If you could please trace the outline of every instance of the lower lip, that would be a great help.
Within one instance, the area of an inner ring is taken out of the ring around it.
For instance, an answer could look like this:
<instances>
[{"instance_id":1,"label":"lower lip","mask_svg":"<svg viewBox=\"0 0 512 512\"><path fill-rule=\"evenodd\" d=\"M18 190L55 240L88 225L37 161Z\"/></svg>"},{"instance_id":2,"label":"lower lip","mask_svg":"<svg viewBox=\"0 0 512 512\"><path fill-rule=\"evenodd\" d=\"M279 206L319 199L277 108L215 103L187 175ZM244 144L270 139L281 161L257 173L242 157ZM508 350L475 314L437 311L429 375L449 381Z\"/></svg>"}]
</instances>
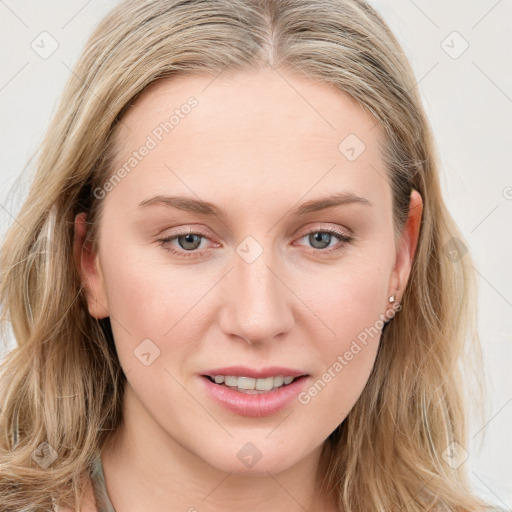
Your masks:
<instances>
[{"instance_id":1,"label":"lower lip","mask_svg":"<svg viewBox=\"0 0 512 512\"><path fill-rule=\"evenodd\" d=\"M262 417L272 415L283 409L293 401L305 386L308 376L302 376L296 379L291 383L271 392L258 394L249 394L233 390L225 386L219 385L214 383L204 376L201 376L207 390L216 401L238 415L250 417Z\"/></svg>"}]
</instances>

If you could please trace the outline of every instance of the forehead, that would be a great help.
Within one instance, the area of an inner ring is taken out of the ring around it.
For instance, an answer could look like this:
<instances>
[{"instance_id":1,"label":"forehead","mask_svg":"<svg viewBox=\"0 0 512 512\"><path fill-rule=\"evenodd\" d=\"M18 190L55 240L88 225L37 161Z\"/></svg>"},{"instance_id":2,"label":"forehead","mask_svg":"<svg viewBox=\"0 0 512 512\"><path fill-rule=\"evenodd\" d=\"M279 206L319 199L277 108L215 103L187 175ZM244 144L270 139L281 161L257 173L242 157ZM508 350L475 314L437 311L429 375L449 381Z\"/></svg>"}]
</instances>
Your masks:
<instances>
[{"instance_id":1,"label":"forehead","mask_svg":"<svg viewBox=\"0 0 512 512\"><path fill-rule=\"evenodd\" d=\"M221 183L238 189L243 182L253 194L267 192L272 183L282 194L288 190L301 196L320 178L320 187L329 187L335 182L360 191L373 187L376 193L386 185L386 175L380 153L383 132L375 119L350 96L331 85L298 74L270 69L251 72L214 75L203 74L178 76L160 80L146 89L128 109L116 134L115 145L117 149L116 167L125 164L131 155L151 139L153 148L138 164L130 179L133 187L142 187L161 179L166 183L170 176L170 167L195 191L207 192L212 183Z\"/></svg>"},{"instance_id":2,"label":"forehead","mask_svg":"<svg viewBox=\"0 0 512 512\"><path fill-rule=\"evenodd\" d=\"M277 137L293 139L304 135L324 138L326 144L335 145L350 130L369 143L381 133L374 117L364 110L351 96L329 84L308 78L300 74L267 69L257 71L215 76L203 74L179 75L175 77L159 80L148 87L129 108L124 117L120 130L118 141L125 140L129 143L141 133L150 133L159 123L167 121L175 110L179 118L178 124L173 127L173 135L187 136L206 135L213 139L230 140L236 141L249 136L268 139ZM198 102L188 117L192 120L184 124L180 110L192 96Z\"/></svg>"}]
</instances>

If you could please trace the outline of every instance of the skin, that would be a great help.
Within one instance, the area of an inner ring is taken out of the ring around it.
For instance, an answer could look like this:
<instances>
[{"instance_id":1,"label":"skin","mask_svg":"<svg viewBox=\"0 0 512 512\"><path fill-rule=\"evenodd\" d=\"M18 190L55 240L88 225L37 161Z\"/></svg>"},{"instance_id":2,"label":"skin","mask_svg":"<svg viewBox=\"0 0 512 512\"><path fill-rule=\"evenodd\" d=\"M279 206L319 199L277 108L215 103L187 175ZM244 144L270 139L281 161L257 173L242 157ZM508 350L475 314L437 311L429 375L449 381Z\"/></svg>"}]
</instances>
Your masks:
<instances>
[{"instance_id":1,"label":"skin","mask_svg":"<svg viewBox=\"0 0 512 512\"><path fill-rule=\"evenodd\" d=\"M121 166L155 128L192 95L199 103L103 200L97 252L85 242L85 213L75 217L75 257L86 291L89 313L98 319L110 315L117 352L128 381L124 398L124 422L114 441L101 453L108 493L117 512L148 510L335 511L335 503L316 493L315 474L325 470L321 452L328 436L344 419L364 389L375 360L379 341L376 335L307 405L296 400L274 415L261 418L242 417L214 402L204 390L198 374L209 368L239 364L256 368L278 365L302 370L310 375L306 389L349 349L353 340L390 309L389 296L395 294L398 303L407 282L418 237L423 202L416 190L411 194L409 218L399 240L394 238L391 191L377 144L383 136L380 125L347 94L295 74L267 69L229 76L182 76L154 83L129 109L116 136L117 166ZM181 195L210 202L227 210L226 219L160 205L139 207L139 202L157 195ZM351 203L295 217L290 211L299 204L345 190L367 199L371 204ZM187 245L183 238L161 245L158 238L180 234L180 227L205 236L197 250L205 253L186 258L165 250L171 247L185 254ZM325 243L340 250L328 252L306 234L330 228L353 234L353 242L343 242L334 235ZM355 161L349 161L337 147L352 132L367 146ZM246 237L253 237L261 246L262 254L249 264L235 250ZM144 339L151 339L161 354L147 367L133 353ZM236 454L249 441L263 454L254 467L245 467Z\"/></svg>"}]
</instances>

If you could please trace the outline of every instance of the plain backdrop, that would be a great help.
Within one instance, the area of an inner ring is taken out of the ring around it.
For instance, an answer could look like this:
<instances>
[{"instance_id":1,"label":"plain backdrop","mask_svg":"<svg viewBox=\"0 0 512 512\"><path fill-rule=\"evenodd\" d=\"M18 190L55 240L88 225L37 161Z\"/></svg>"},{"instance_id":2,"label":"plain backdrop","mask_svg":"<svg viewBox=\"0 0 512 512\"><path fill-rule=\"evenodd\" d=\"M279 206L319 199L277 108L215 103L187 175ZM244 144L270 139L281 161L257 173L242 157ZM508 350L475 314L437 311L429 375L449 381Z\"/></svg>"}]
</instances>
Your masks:
<instances>
[{"instance_id":1,"label":"plain backdrop","mask_svg":"<svg viewBox=\"0 0 512 512\"><path fill-rule=\"evenodd\" d=\"M385 18L398 38L412 64L441 155L441 178L445 200L461 229L475 260L475 268L479 277L479 325L488 385L485 420L473 418L467 462L476 492L502 507L512 510L512 381L509 374L512 363L512 136L512 2L508 0L451 1L431 0L374 0L373 4ZM14 219L28 186L32 168L22 172L41 140L65 83L93 27L116 2L93 0L44 1L0 0L0 42L2 50L0 68L0 238Z\"/></svg>"}]
</instances>

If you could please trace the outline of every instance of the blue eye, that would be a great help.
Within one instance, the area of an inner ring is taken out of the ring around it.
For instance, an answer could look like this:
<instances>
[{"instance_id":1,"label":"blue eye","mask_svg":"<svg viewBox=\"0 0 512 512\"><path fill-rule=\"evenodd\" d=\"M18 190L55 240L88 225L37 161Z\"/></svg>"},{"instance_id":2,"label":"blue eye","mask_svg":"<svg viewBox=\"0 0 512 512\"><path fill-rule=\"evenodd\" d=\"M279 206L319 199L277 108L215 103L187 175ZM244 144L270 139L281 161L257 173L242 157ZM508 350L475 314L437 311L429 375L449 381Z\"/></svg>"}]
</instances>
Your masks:
<instances>
[{"instance_id":1,"label":"blue eye","mask_svg":"<svg viewBox=\"0 0 512 512\"><path fill-rule=\"evenodd\" d=\"M307 238L308 242L311 244L312 248L316 250L315 252L330 252L333 250L341 249L344 244L353 242L353 237L334 229L326 229L320 230L316 229L308 232L301 237L301 239ZM339 240L338 244L331 246L331 242L333 241L333 237Z\"/></svg>"},{"instance_id":2,"label":"blue eye","mask_svg":"<svg viewBox=\"0 0 512 512\"><path fill-rule=\"evenodd\" d=\"M195 251L200 246L202 239L206 239L206 236L200 233L187 232L187 233L178 234L157 240L163 248L165 250L174 254L185 257L198 255L203 253L205 251ZM169 245L173 240L177 240L180 249L176 250L175 246Z\"/></svg>"},{"instance_id":3,"label":"blue eye","mask_svg":"<svg viewBox=\"0 0 512 512\"><path fill-rule=\"evenodd\" d=\"M192 234L180 235L175 237L180 247L187 251L196 249L200 246L202 236L198 234Z\"/></svg>"}]
</instances>

